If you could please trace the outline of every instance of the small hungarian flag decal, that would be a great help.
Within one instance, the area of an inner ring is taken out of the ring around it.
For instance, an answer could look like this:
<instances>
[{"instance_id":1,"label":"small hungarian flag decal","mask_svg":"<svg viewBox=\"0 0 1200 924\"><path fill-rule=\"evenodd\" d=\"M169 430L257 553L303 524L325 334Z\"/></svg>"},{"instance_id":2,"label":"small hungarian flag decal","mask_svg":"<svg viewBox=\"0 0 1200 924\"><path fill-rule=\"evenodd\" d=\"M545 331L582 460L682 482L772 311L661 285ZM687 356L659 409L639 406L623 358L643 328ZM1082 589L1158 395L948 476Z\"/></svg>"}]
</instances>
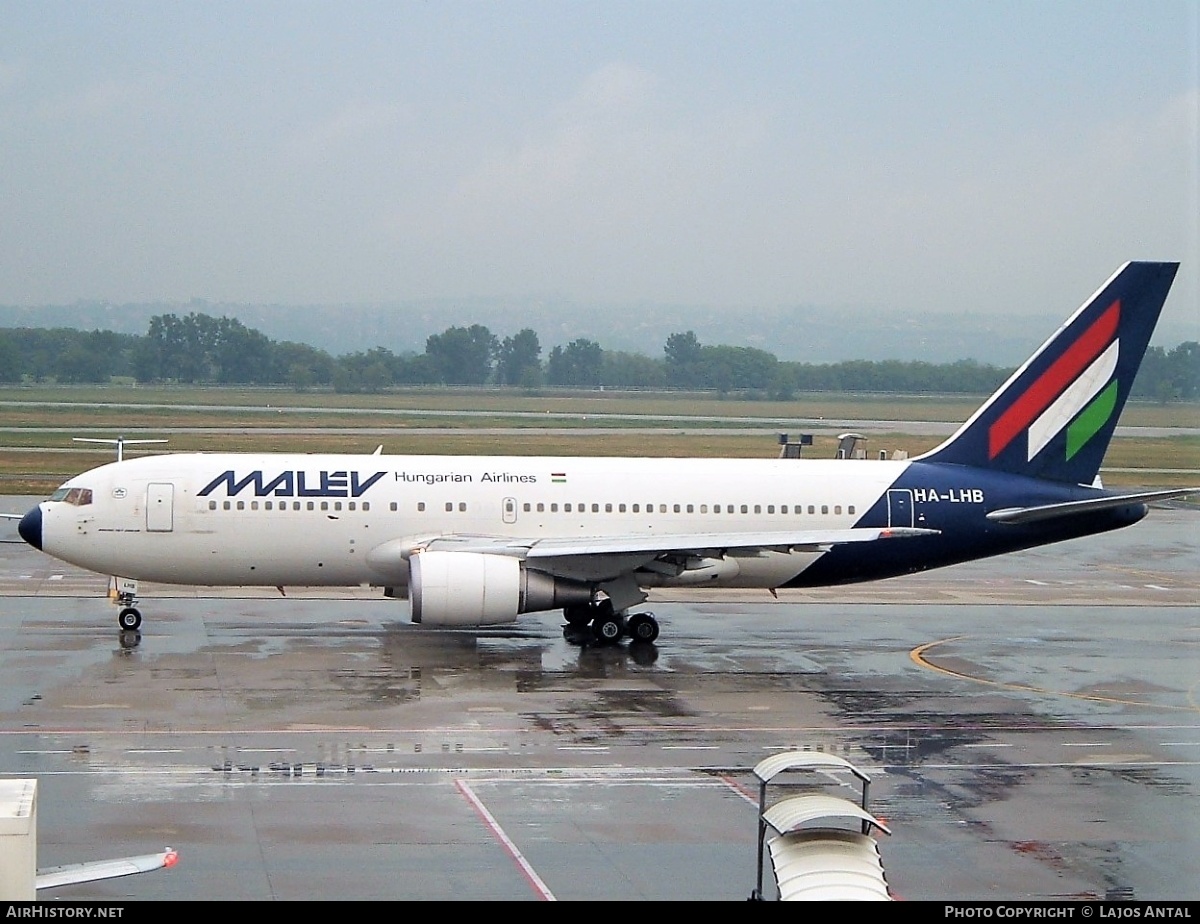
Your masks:
<instances>
[{"instance_id":1,"label":"small hungarian flag decal","mask_svg":"<svg viewBox=\"0 0 1200 924\"><path fill-rule=\"evenodd\" d=\"M552 483L566 483L567 479L566 472L562 473L551 473Z\"/></svg>"}]
</instances>

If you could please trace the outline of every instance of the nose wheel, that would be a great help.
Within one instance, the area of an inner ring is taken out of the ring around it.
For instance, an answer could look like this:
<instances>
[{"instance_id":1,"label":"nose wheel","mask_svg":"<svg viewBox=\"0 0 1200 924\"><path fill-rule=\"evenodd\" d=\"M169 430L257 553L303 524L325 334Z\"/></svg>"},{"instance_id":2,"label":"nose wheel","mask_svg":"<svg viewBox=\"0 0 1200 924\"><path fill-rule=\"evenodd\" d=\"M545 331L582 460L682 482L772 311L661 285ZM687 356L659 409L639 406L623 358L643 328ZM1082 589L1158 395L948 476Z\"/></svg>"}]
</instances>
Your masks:
<instances>
[{"instance_id":1,"label":"nose wheel","mask_svg":"<svg viewBox=\"0 0 1200 924\"><path fill-rule=\"evenodd\" d=\"M140 611L136 608L132 606L125 606L120 611L118 617L118 622L119 628L123 631L131 631L139 629L142 622L142 617Z\"/></svg>"}]
</instances>

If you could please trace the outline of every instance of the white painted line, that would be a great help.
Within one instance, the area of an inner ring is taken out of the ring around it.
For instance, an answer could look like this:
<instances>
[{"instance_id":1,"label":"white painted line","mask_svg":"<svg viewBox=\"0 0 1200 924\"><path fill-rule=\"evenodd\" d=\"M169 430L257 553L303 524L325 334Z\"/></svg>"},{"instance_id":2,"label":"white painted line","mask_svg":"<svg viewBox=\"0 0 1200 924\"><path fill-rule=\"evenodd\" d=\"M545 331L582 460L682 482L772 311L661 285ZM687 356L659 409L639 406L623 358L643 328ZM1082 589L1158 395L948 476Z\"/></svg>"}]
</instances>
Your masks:
<instances>
[{"instance_id":1,"label":"white painted line","mask_svg":"<svg viewBox=\"0 0 1200 924\"><path fill-rule=\"evenodd\" d=\"M1163 742L1161 746L1190 747L1200 747L1200 741L1190 741L1192 742L1183 741L1181 742Z\"/></svg>"},{"instance_id":2,"label":"white painted line","mask_svg":"<svg viewBox=\"0 0 1200 924\"><path fill-rule=\"evenodd\" d=\"M295 754L295 748L238 748L238 754ZM353 748L347 748L348 751L353 751Z\"/></svg>"},{"instance_id":3,"label":"white painted line","mask_svg":"<svg viewBox=\"0 0 1200 924\"><path fill-rule=\"evenodd\" d=\"M1015 746L1010 743L973 743L960 745L961 748L1010 748Z\"/></svg>"},{"instance_id":4,"label":"white painted line","mask_svg":"<svg viewBox=\"0 0 1200 924\"><path fill-rule=\"evenodd\" d=\"M570 751L579 751L588 752L592 751L605 752L609 751L609 746L597 746L567 745L557 746L557 750Z\"/></svg>"},{"instance_id":5,"label":"white painted line","mask_svg":"<svg viewBox=\"0 0 1200 924\"><path fill-rule=\"evenodd\" d=\"M475 753L498 752L507 752L508 750L507 746L481 746L479 747L465 747L461 749L461 753Z\"/></svg>"},{"instance_id":6,"label":"white painted line","mask_svg":"<svg viewBox=\"0 0 1200 924\"><path fill-rule=\"evenodd\" d=\"M125 753L130 754L170 754L183 753L183 749L135 749L126 749Z\"/></svg>"},{"instance_id":7,"label":"white painted line","mask_svg":"<svg viewBox=\"0 0 1200 924\"><path fill-rule=\"evenodd\" d=\"M54 574L49 576L49 581L59 581L63 580L64 575L60 574Z\"/></svg>"},{"instance_id":8,"label":"white painted line","mask_svg":"<svg viewBox=\"0 0 1200 924\"><path fill-rule=\"evenodd\" d=\"M1170 588L1164 587L1160 585L1154 584L1145 584L1144 586L1147 588L1162 591L1170 591Z\"/></svg>"},{"instance_id":9,"label":"white painted line","mask_svg":"<svg viewBox=\"0 0 1200 924\"><path fill-rule=\"evenodd\" d=\"M709 750L719 750L721 746L686 745L666 745L661 749L671 751L686 751Z\"/></svg>"},{"instance_id":10,"label":"white painted line","mask_svg":"<svg viewBox=\"0 0 1200 924\"><path fill-rule=\"evenodd\" d=\"M524 857L516 846L499 825L488 810L466 782L460 779L455 781L458 789L472 805L491 831L501 842L510 856L517 864L536 893L542 900L556 901L555 897Z\"/></svg>"},{"instance_id":11,"label":"white painted line","mask_svg":"<svg viewBox=\"0 0 1200 924\"><path fill-rule=\"evenodd\" d=\"M1048 582L1046 582L1030 579L1026 579L1025 582L1038 586L1049 586Z\"/></svg>"},{"instance_id":12,"label":"white painted line","mask_svg":"<svg viewBox=\"0 0 1200 924\"><path fill-rule=\"evenodd\" d=\"M1065 742L1061 744L1064 747L1107 747L1112 746L1112 742Z\"/></svg>"}]
</instances>

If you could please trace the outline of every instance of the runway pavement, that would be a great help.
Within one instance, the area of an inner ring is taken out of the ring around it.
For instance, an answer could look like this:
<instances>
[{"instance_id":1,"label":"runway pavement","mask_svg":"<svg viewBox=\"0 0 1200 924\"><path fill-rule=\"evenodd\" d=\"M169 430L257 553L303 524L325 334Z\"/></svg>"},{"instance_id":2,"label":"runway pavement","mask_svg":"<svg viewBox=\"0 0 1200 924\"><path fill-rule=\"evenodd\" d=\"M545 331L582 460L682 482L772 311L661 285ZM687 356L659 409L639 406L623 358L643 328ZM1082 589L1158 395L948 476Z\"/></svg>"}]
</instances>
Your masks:
<instances>
[{"instance_id":1,"label":"runway pavement","mask_svg":"<svg viewBox=\"0 0 1200 924\"><path fill-rule=\"evenodd\" d=\"M752 765L779 748L813 748L844 756L872 774L872 807L895 831L880 846L892 890L907 899L1197 898L1200 852L1200 513L1157 509L1146 521L1117 533L891 582L802 593L675 594L652 601L664 632L653 648L580 646L567 640L552 613L486 631L433 632L405 624L405 605L368 592L229 592L144 586L141 638L121 637L101 578L68 568L14 541L0 545L0 775L39 778L41 865L178 848L181 862L173 870L57 891L62 898L439 899L742 899L753 885L756 831ZM24 510L24 501L3 497L0 509Z\"/></svg>"}]
</instances>

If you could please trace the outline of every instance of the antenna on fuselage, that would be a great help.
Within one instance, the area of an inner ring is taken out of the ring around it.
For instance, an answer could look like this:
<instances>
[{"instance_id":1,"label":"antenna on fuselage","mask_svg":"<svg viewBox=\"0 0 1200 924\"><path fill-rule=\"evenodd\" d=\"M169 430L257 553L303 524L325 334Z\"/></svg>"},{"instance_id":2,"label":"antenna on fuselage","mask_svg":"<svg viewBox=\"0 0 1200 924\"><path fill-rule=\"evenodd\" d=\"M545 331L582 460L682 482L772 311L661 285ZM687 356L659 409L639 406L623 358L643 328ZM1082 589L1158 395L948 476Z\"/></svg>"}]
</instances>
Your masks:
<instances>
[{"instance_id":1,"label":"antenna on fuselage","mask_svg":"<svg viewBox=\"0 0 1200 924\"><path fill-rule=\"evenodd\" d=\"M116 461L119 462L123 461L124 449L125 445L167 443L167 439L125 439L122 435L114 439L102 438L73 438L73 441L81 442L107 444L116 446Z\"/></svg>"}]
</instances>

